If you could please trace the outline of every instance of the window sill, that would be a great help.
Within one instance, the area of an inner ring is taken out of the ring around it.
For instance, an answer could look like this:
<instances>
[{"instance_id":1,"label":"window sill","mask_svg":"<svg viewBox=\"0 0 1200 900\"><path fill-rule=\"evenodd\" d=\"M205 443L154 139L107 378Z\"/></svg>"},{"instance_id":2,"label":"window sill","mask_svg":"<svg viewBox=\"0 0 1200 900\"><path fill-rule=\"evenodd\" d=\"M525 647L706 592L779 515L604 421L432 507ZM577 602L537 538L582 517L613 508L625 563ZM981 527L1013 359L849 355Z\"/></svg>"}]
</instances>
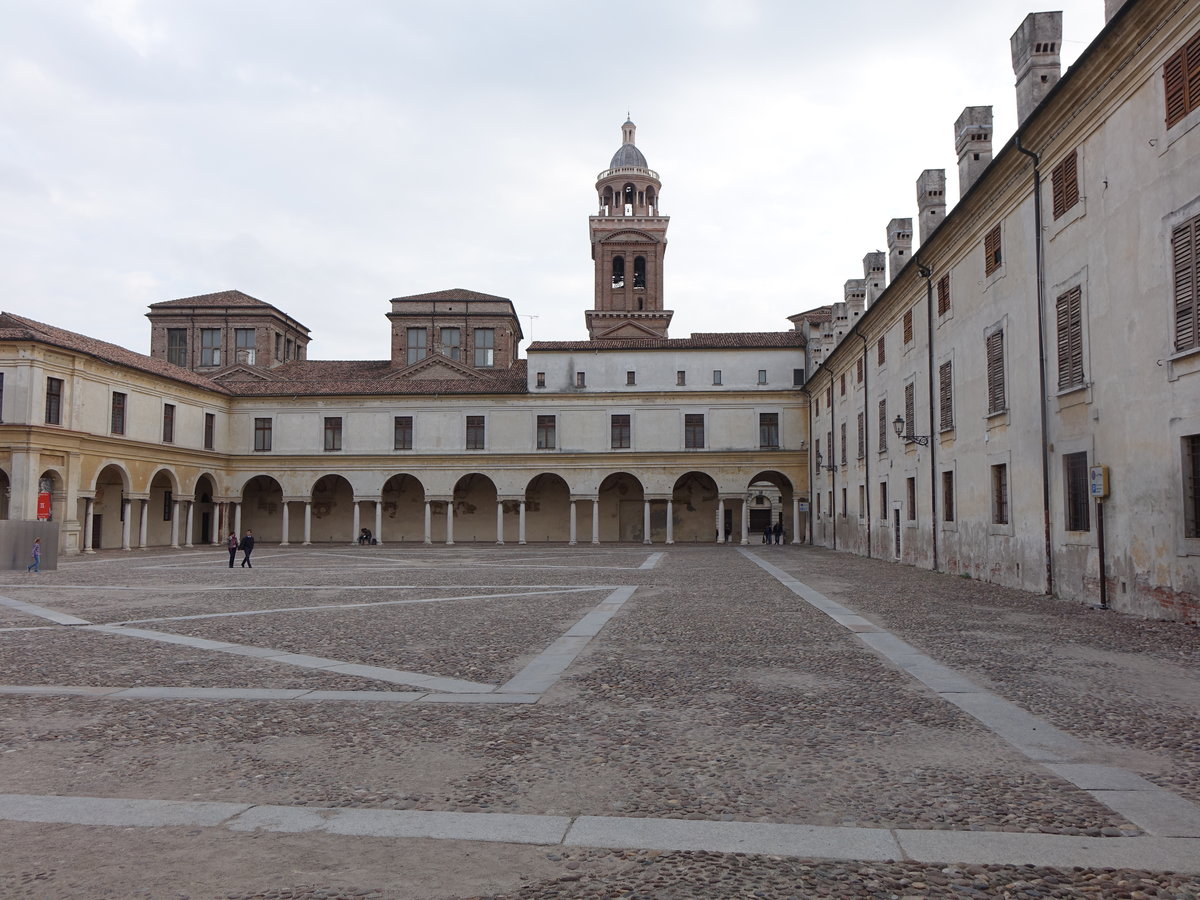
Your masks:
<instances>
[{"instance_id":1,"label":"window sill","mask_svg":"<svg viewBox=\"0 0 1200 900\"><path fill-rule=\"evenodd\" d=\"M1057 219L1054 219L1051 207L1048 239L1052 242L1068 227L1076 221L1084 217L1086 213L1086 197L1081 195L1077 203Z\"/></svg>"},{"instance_id":2,"label":"window sill","mask_svg":"<svg viewBox=\"0 0 1200 900\"><path fill-rule=\"evenodd\" d=\"M986 414L984 418L986 424L986 428L990 430L997 427L1006 426L1009 424L1009 409L1005 409Z\"/></svg>"},{"instance_id":3,"label":"window sill","mask_svg":"<svg viewBox=\"0 0 1200 900\"><path fill-rule=\"evenodd\" d=\"M1173 382L1186 375L1190 375L1200 371L1200 345L1174 353L1167 358L1168 381Z\"/></svg>"},{"instance_id":4,"label":"window sill","mask_svg":"<svg viewBox=\"0 0 1200 900\"><path fill-rule=\"evenodd\" d=\"M956 437L956 431L954 426L948 428L942 429L938 432L938 439L940 443L946 443L954 441Z\"/></svg>"},{"instance_id":5,"label":"window sill","mask_svg":"<svg viewBox=\"0 0 1200 900\"><path fill-rule=\"evenodd\" d=\"M988 527L988 532L989 536L1012 536L1014 533L1014 528L1011 523L1007 524L990 523Z\"/></svg>"}]
</instances>

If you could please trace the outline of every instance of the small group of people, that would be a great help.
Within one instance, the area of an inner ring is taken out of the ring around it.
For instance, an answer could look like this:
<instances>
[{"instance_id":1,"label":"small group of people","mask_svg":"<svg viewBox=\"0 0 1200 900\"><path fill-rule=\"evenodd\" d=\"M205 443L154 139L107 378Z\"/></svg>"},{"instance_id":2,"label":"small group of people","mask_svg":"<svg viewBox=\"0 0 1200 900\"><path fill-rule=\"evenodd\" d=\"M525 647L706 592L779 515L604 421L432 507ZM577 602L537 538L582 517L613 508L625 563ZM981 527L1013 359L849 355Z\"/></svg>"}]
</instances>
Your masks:
<instances>
[{"instance_id":1,"label":"small group of people","mask_svg":"<svg viewBox=\"0 0 1200 900\"><path fill-rule=\"evenodd\" d=\"M253 567L250 561L251 554L254 547L254 538L251 530L247 530L244 537L239 542L236 533L231 532L227 542L227 547L229 554L229 567L233 568L236 555L240 549L244 554L240 567Z\"/></svg>"},{"instance_id":2,"label":"small group of people","mask_svg":"<svg viewBox=\"0 0 1200 900\"><path fill-rule=\"evenodd\" d=\"M777 521L773 525L769 523L765 526L763 533L762 543L779 545L784 543L785 533L781 521Z\"/></svg>"},{"instance_id":3,"label":"small group of people","mask_svg":"<svg viewBox=\"0 0 1200 900\"><path fill-rule=\"evenodd\" d=\"M356 542L360 545L371 545L375 543L371 530L365 527L361 529Z\"/></svg>"}]
</instances>

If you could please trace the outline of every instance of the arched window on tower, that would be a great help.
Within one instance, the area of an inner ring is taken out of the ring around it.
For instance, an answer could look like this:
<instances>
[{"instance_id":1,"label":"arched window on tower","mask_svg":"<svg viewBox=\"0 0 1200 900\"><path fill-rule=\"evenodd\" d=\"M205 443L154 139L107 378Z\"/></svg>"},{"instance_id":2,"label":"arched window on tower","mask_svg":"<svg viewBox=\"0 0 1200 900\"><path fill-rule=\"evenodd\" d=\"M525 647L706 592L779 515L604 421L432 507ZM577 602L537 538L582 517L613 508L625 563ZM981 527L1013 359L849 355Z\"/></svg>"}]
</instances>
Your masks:
<instances>
[{"instance_id":1,"label":"arched window on tower","mask_svg":"<svg viewBox=\"0 0 1200 900\"><path fill-rule=\"evenodd\" d=\"M645 258L642 256L636 256L634 263L634 281L633 285L635 289L640 288L645 288Z\"/></svg>"},{"instance_id":2,"label":"arched window on tower","mask_svg":"<svg viewBox=\"0 0 1200 900\"><path fill-rule=\"evenodd\" d=\"M606 186L603 192L602 201L602 211L606 216L612 208L614 198L614 194L611 186Z\"/></svg>"},{"instance_id":3,"label":"arched window on tower","mask_svg":"<svg viewBox=\"0 0 1200 900\"><path fill-rule=\"evenodd\" d=\"M656 198L656 193L653 187L648 187L646 191L646 200L648 208L648 212L651 216L655 214Z\"/></svg>"},{"instance_id":4,"label":"arched window on tower","mask_svg":"<svg viewBox=\"0 0 1200 900\"><path fill-rule=\"evenodd\" d=\"M626 183L623 190L624 215L632 215L635 195L635 190L634 185L630 183Z\"/></svg>"},{"instance_id":5,"label":"arched window on tower","mask_svg":"<svg viewBox=\"0 0 1200 900\"><path fill-rule=\"evenodd\" d=\"M612 277L611 282L613 288L623 288L625 281L625 269L623 256L615 256L612 261Z\"/></svg>"},{"instance_id":6,"label":"arched window on tower","mask_svg":"<svg viewBox=\"0 0 1200 900\"><path fill-rule=\"evenodd\" d=\"M638 206L641 207L645 206L645 192L638 190Z\"/></svg>"}]
</instances>

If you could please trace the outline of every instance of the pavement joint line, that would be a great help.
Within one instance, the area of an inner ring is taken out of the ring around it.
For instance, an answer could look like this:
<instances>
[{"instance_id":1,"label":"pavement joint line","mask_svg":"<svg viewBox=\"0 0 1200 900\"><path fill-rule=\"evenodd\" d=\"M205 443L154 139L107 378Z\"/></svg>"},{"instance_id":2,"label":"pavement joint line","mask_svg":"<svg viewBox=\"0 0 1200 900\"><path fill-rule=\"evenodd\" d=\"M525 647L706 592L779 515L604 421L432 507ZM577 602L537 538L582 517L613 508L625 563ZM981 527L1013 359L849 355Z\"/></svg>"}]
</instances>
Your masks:
<instances>
[{"instance_id":1,"label":"pavement joint line","mask_svg":"<svg viewBox=\"0 0 1200 900\"><path fill-rule=\"evenodd\" d=\"M1056 776L1089 793L1097 801L1151 835L1167 838L1200 838L1200 807L1183 797L1144 779L1132 788L1101 790L1089 789L1089 780L1079 767L1102 755L1093 747L998 694L983 689L956 670L935 660L884 628L869 633L855 632L842 620L850 617L862 618L859 613L832 600L751 551L739 547L741 553L814 608L842 626L870 650L898 666L904 673L929 687L941 699L957 707L1028 758L1042 765ZM1115 778L1140 779L1139 775L1117 767L1107 767ZM930 683L953 679L958 682L956 690L935 690Z\"/></svg>"},{"instance_id":2,"label":"pavement joint line","mask_svg":"<svg viewBox=\"0 0 1200 900\"><path fill-rule=\"evenodd\" d=\"M9 794L0 794L0 821L102 827L194 827L217 828L236 833L321 833L346 837L413 838L552 846L764 854L800 859L826 859L871 862L900 859L915 863L955 863L961 865L1033 865L1068 869L1125 868L1200 874L1200 839L1169 837L1085 837L1026 833L822 826L800 824L599 816L289 806L255 803Z\"/></svg>"},{"instance_id":3,"label":"pavement joint line","mask_svg":"<svg viewBox=\"0 0 1200 900\"><path fill-rule=\"evenodd\" d=\"M647 558L638 568L642 570L647 570L654 569L664 556L664 552L655 552L650 554Z\"/></svg>"},{"instance_id":4,"label":"pavement joint line","mask_svg":"<svg viewBox=\"0 0 1200 900\"><path fill-rule=\"evenodd\" d=\"M0 605L29 615L48 620L60 625L87 625L92 624L86 620L27 602L0 595Z\"/></svg>"}]
</instances>

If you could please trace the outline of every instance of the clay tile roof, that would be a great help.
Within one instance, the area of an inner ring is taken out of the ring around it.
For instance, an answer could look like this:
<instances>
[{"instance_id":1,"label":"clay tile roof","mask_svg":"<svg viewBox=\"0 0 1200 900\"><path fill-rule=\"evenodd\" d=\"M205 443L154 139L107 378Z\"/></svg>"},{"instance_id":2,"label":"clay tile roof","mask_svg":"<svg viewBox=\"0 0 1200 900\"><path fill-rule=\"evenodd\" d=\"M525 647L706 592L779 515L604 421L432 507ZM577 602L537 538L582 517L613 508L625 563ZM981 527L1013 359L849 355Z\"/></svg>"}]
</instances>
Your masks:
<instances>
[{"instance_id":1,"label":"clay tile roof","mask_svg":"<svg viewBox=\"0 0 1200 900\"><path fill-rule=\"evenodd\" d=\"M205 307L252 306L268 308L275 308L267 303L237 290L228 290L218 292L159 302L150 304L151 309L178 307Z\"/></svg>"},{"instance_id":2,"label":"clay tile roof","mask_svg":"<svg viewBox=\"0 0 1200 900\"><path fill-rule=\"evenodd\" d=\"M399 301L456 300L499 301L511 303L511 299L460 288L454 288L438 291L392 298Z\"/></svg>"},{"instance_id":3,"label":"clay tile roof","mask_svg":"<svg viewBox=\"0 0 1200 900\"><path fill-rule=\"evenodd\" d=\"M797 322L802 320L812 323L831 321L833 317L832 305L826 305L793 315L788 317L789 321Z\"/></svg>"},{"instance_id":4,"label":"clay tile roof","mask_svg":"<svg viewBox=\"0 0 1200 900\"><path fill-rule=\"evenodd\" d=\"M0 312L0 340L35 341L68 350L83 353L114 365L123 366L163 377L222 394L230 394L226 388L206 377L158 359L143 355L119 346L32 320L12 313Z\"/></svg>"},{"instance_id":5,"label":"clay tile roof","mask_svg":"<svg viewBox=\"0 0 1200 900\"><path fill-rule=\"evenodd\" d=\"M392 377L396 371L390 360L304 360L286 363L270 370L272 380L224 381L225 387L236 396L286 396L300 394L308 396L478 394L500 394L527 393L526 361L520 360L507 370L479 370L479 377L435 379Z\"/></svg>"},{"instance_id":6,"label":"clay tile roof","mask_svg":"<svg viewBox=\"0 0 1200 900\"><path fill-rule=\"evenodd\" d=\"M799 348L805 346L806 340L801 332L792 330L781 332L708 333L694 333L688 338L670 339L666 338L593 340L579 341L535 341L529 345L528 352L549 351L603 351L673 349L760 349Z\"/></svg>"}]
</instances>

